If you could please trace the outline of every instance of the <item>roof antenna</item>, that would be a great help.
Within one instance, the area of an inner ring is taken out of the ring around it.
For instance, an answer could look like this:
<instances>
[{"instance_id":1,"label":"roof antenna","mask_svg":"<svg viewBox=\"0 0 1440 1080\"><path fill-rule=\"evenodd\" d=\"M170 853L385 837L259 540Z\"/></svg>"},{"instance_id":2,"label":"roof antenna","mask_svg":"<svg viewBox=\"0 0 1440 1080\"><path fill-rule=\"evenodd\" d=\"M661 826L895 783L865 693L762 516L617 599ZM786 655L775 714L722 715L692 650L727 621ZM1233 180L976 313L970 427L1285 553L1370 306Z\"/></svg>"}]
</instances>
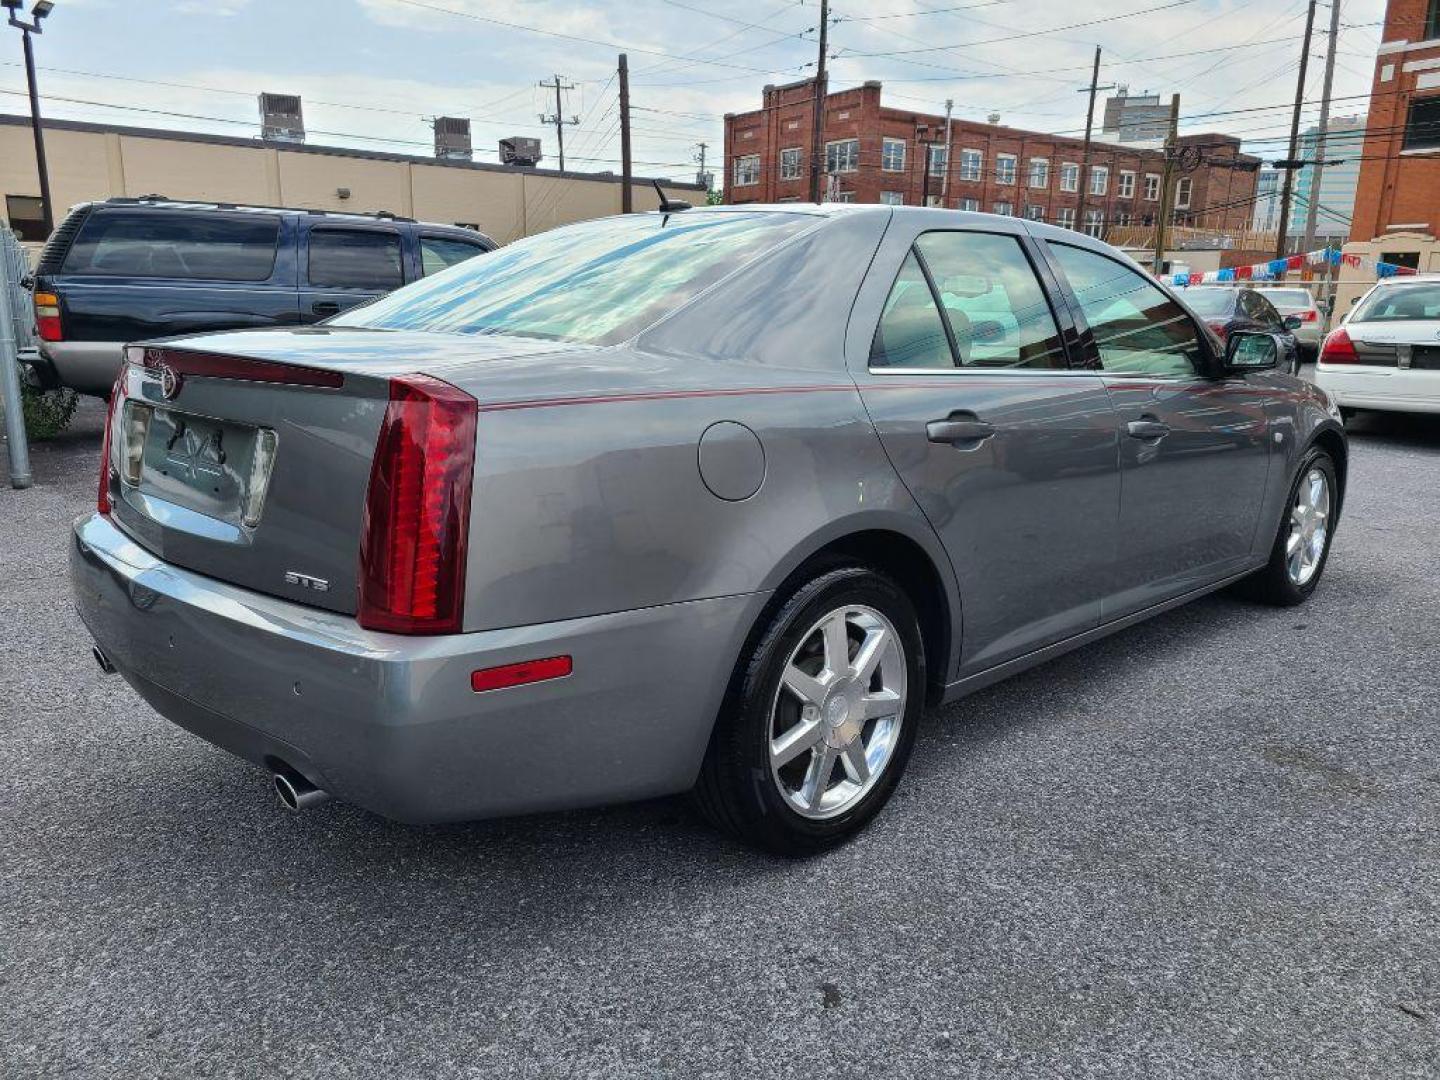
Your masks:
<instances>
[{"instance_id":1,"label":"roof antenna","mask_svg":"<svg viewBox=\"0 0 1440 1080\"><path fill-rule=\"evenodd\" d=\"M663 213L668 213L687 210L693 208L690 202L668 198L664 192L658 179L653 179L652 183L659 198L659 210Z\"/></svg>"}]
</instances>

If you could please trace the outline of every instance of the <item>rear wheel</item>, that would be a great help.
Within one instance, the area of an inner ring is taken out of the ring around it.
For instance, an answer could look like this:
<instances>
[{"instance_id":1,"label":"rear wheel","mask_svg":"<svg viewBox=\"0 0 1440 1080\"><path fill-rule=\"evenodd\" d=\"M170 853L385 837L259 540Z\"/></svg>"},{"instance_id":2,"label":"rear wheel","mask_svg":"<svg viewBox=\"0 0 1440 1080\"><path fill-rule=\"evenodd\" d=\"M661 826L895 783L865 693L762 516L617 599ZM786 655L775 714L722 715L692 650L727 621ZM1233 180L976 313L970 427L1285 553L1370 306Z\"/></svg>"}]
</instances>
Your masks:
<instances>
[{"instance_id":1,"label":"rear wheel","mask_svg":"<svg viewBox=\"0 0 1440 1080\"><path fill-rule=\"evenodd\" d=\"M742 662L724 712L717 723L694 796L703 813L716 825L751 844L789 855L812 854L837 844L861 829L888 802L908 759L924 698L925 666L917 615L907 595L889 579L860 566L825 571L803 584L772 614Z\"/></svg>"},{"instance_id":2,"label":"rear wheel","mask_svg":"<svg viewBox=\"0 0 1440 1080\"><path fill-rule=\"evenodd\" d=\"M1304 602L1316 588L1328 558L1338 502L1335 466L1329 455L1316 448L1305 455L1291 489L1287 507L1267 566L1244 582L1246 591L1259 600L1279 606L1291 606Z\"/></svg>"}]
</instances>

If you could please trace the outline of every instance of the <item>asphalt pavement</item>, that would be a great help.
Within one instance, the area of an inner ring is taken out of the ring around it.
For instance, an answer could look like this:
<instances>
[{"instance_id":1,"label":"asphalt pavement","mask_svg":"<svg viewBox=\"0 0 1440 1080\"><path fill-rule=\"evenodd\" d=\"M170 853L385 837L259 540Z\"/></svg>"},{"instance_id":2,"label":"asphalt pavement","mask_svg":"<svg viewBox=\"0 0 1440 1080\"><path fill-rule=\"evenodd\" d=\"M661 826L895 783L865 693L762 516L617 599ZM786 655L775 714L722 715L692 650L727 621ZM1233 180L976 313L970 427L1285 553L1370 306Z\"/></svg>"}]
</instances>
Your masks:
<instances>
[{"instance_id":1,"label":"asphalt pavement","mask_svg":"<svg viewBox=\"0 0 1440 1080\"><path fill-rule=\"evenodd\" d=\"M896 800L866 833L834 854L800 863L758 855L710 833L681 800L451 827L401 827L339 803L294 816L278 809L265 775L159 719L119 678L101 676L71 605L65 568L70 519L93 504L101 411L92 402L61 441L34 448L35 488L13 492L0 460L0 1077L797 1077L1437 1077L1440 1061L1440 419L1362 416L1355 422L1349 496L1325 578L1310 605L1282 612L1221 595L1200 601L929 715Z\"/></svg>"}]
</instances>

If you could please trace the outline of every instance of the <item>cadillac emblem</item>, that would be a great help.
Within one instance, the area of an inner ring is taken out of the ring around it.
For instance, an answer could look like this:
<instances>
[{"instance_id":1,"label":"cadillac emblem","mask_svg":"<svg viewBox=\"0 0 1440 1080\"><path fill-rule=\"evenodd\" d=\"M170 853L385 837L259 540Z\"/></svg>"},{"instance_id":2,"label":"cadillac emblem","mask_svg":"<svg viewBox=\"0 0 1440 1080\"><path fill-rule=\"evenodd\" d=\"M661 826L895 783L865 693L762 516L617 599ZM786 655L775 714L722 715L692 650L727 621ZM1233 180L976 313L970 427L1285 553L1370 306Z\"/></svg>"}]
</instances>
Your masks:
<instances>
[{"instance_id":1,"label":"cadillac emblem","mask_svg":"<svg viewBox=\"0 0 1440 1080\"><path fill-rule=\"evenodd\" d=\"M159 370L162 397L166 400L173 400L178 394L182 384L182 377L175 369L168 365L162 365Z\"/></svg>"}]
</instances>

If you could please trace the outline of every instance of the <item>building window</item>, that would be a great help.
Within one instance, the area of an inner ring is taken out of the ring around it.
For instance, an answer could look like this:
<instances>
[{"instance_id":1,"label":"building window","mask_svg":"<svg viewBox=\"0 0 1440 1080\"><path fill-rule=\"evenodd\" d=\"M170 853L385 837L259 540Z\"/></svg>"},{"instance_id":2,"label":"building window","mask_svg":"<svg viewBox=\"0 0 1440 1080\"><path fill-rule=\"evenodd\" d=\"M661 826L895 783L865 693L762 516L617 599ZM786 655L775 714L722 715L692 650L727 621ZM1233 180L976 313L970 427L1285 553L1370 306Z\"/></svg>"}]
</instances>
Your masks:
<instances>
[{"instance_id":1,"label":"building window","mask_svg":"<svg viewBox=\"0 0 1440 1080\"><path fill-rule=\"evenodd\" d=\"M926 197L925 205L928 207L939 207L943 205L941 196L938 194L931 194Z\"/></svg>"},{"instance_id":2,"label":"building window","mask_svg":"<svg viewBox=\"0 0 1440 1080\"><path fill-rule=\"evenodd\" d=\"M1132 214L1128 211L1117 211L1114 217L1114 221L1115 225L1122 227L1128 226L1132 224Z\"/></svg>"},{"instance_id":3,"label":"building window","mask_svg":"<svg viewBox=\"0 0 1440 1080\"><path fill-rule=\"evenodd\" d=\"M1098 239L1102 236L1104 219L1103 210L1086 210L1084 229L1085 234Z\"/></svg>"},{"instance_id":4,"label":"building window","mask_svg":"<svg viewBox=\"0 0 1440 1080\"><path fill-rule=\"evenodd\" d=\"M1029 164L1029 186L1033 188L1044 189L1048 187L1049 169L1049 159L1037 158L1032 158Z\"/></svg>"},{"instance_id":5,"label":"building window","mask_svg":"<svg viewBox=\"0 0 1440 1080\"><path fill-rule=\"evenodd\" d=\"M928 149L928 165L930 176L943 176L946 170L946 147L942 144L929 144Z\"/></svg>"},{"instance_id":6,"label":"building window","mask_svg":"<svg viewBox=\"0 0 1440 1080\"><path fill-rule=\"evenodd\" d=\"M1017 159L1015 155L999 154L996 158L996 182L1003 185L1011 185L1015 183L1017 171Z\"/></svg>"},{"instance_id":7,"label":"building window","mask_svg":"<svg viewBox=\"0 0 1440 1080\"><path fill-rule=\"evenodd\" d=\"M982 179L983 163L983 155L980 150L962 149L960 159L959 180L978 181Z\"/></svg>"},{"instance_id":8,"label":"building window","mask_svg":"<svg viewBox=\"0 0 1440 1080\"><path fill-rule=\"evenodd\" d=\"M958 208L963 211L974 212L979 212L980 206L978 198L966 197L960 199Z\"/></svg>"},{"instance_id":9,"label":"building window","mask_svg":"<svg viewBox=\"0 0 1440 1080\"><path fill-rule=\"evenodd\" d=\"M1193 186L1193 179L1189 176L1180 178L1176 186L1175 199L1175 209L1186 209L1190 208Z\"/></svg>"},{"instance_id":10,"label":"building window","mask_svg":"<svg viewBox=\"0 0 1440 1080\"><path fill-rule=\"evenodd\" d=\"M800 179L802 174L802 148L783 148L780 153L780 177L782 181Z\"/></svg>"},{"instance_id":11,"label":"building window","mask_svg":"<svg viewBox=\"0 0 1440 1080\"><path fill-rule=\"evenodd\" d=\"M906 143L903 139L885 138L882 141L882 156L881 163L882 171L891 172L903 172L906 167Z\"/></svg>"},{"instance_id":12,"label":"building window","mask_svg":"<svg viewBox=\"0 0 1440 1080\"><path fill-rule=\"evenodd\" d=\"M997 215L1006 216L1013 216L1013 206L1010 201L998 201L993 204L993 213Z\"/></svg>"},{"instance_id":13,"label":"building window","mask_svg":"<svg viewBox=\"0 0 1440 1080\"><path fill-rule=\"evenodd\" d=\"M1425 40L1432 40L1440 37L1440 3L1435 0L1430 0L1427 7L1424 36Z\"/></svg>"},{"instance_id":14,"label":"building window","mask_svg":"<svg viewBox=\"0 0 1440 1080\"><path fill-rule=\"evenodd\" d=\"M902 192L888 191L882 191L880 194L880 203L884 205L889 205L896 206L904 204L904 198Z\"/></svg>"},{"instance_id":15,"label":"building window","mask_svg":"<svg viewBox=\"0 0 1440 1080\"><path fill-rule=\"evenodd\" d=\"M1440 147L1440 97L1432 97L1414 101L1410 104L1403 142L1403 149L1426 149Z\"/></svg>"},{"instance_id":16,"label":"building window","mask_svg":"<svg viewBox=\"0 0 1440 1080\"><path fill-rule=\"evenodd\" d=\"M1044 222L1045 218L1045 210L1043 206L1031 204L1026 207L1026 216L1028 220L1036 222Z\"/></svg>"},{"instance_id":17,"label":"building window","mask_svg":"<svg viewBox=\"0 0 1440 1080\"><path fill-rule=\"evenodd\" d=\"M856 172L858 167L858 139L849 139L826 143L826 174Z\"/></svg>"},{"instance_id":18,"label":"building window","mask_svg":"<svg viewBox=\"0 0 1440 1080\"><path fill-rule=\"evenodd\" d=\"M1080 167L1075 163L1061 163L1059 173L1059 182L1060 190L1064 192L1077 192L1079 188Z\"/></svg>"},{"instance_id":19,"label":"building window","mask_svg":"<svg viewBox=\"0 0 1440 1080\"><path fill-rule=\"evenodd\" d=\"M1105 195L1108 188L1109 167L1105 166L1092 166L1090 172L1089 193L1092 195L1101 196Z\"/></svg>"},{"instance_id":20,"label":"building window","mask_svg":"<svg viewBox=\"0 0 1440 1080\"><path fill-rule=\"evenodd\" d=\"M1147 201L1158 201L1159 196L1161 177L1157 174L1145 174L1144 181L1144 199Z\"/></svg>"},{"instance_id":21,"label":"building window","mask_svg":"<svg viewBox=\"0 0 1440 1080\"><path fill-rule=\"evenodd\" d=\"M758 154L736 157L734 165L734 177L733 182L735 186L745 186L757 184L759 180L760 159Z\"/></svg>"},{"instance_id":22,"label":"building window","mask_svg":"<svg viewBox=\"0 0 1440 1080\"><path fill-rule=\"evenodd\" d=\"M38 197L28 196L6 195L6 214L10 228L21 241L32 242L44 242L47 238L44 228L43 201Z\"/></svg>"},{"instance_id":23,"label":"building window","mask_svg":"<svg viewBox=\"0 0 1440 1080\"><path fill-rule=\"evenodd\" d=\"M1063 228L1073 229L1075 224L1075 217L1076 211L1074 207L1062 207L1057 210L1055 223L1059 226Z\"/></svg>"},{"instance_id":24,"label":"building window","mask_svg":"<svg viewBox=\"0 0 1440 1080\"><path fill-rule=\"evenodd\" d=\"M1136 174L1132 171L1120 171L1118 179L1118 189L1117 193L1120 198L1133 198L1135 191L1135 186Z\"/></svg>"},{"instance_id":25,"label":"building window","mask_svg":"<svg viewBox=\"0 0 1440 1080\"><path fill-rule=\"evenodd\" d=\"M839 203L854 203L854 192L842 191L836 193L834 197L831 201Z\"/></svg>"}]
</instances>

